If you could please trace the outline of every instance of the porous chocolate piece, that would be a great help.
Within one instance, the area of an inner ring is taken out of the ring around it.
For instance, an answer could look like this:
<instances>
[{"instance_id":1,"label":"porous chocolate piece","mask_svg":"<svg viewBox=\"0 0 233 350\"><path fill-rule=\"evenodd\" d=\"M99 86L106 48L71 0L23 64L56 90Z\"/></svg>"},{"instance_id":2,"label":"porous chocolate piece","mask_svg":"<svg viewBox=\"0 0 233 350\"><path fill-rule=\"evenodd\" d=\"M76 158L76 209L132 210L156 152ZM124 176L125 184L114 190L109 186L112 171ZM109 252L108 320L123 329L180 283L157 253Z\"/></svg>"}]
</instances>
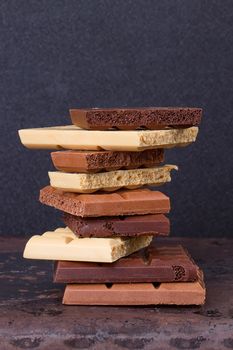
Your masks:
<instances>
[{"instance_id":1,"label":"porous chocolate piece","mask_svg":"<svg viewBox=\"0 0 233 350\"><path fill-rule=\"evenodd\" d=\"M87 193L93 193L99 191L103 191L112 192L122 188L133 189L147 185L152 186L160 186L171 181L171 174L172 170L178 170L177 165L169 165L168 164L161 166L157 166L150 168L144 168L112 171L108 172L102 172L94 174L92 173L67 173L58 171L48 172L50 180L50 185L54 188L68 192Z\"/></svg>"},{"instance_id":2,"label":"porous chocolate piece","mask_svg":"<svg viewBox=\"0 0 233 350\"><path fill-rule=\"evenodd\" d=\"M47 186L40 191L40 199L41 203L46 204L61 210L77 216L88 217L108 216L129 215L136 215L153 214L168 213L170 210L170 202L169 197L158 191L154 191L147 189L125 190L121 190L111 193L102 192L91 194L81 194L61 191L49 186Z\"/></svg>"},{"instance_id":3,"label":"porous chocolate piece","mask_svg":"<svg viewBox=\"0 0 233 350\"><path fill-rule=\"evenodd\" d=\"M102 130L113 128L124 130L133 130L139 128L156 129L166 127L183 127L194 126L200 124L202 113L202 108L174 107L143 107L141 108L103 108L80 109L71 109L70 114L73 124L85 129Z\"/></svg>"},{"instance_id":4,"label":"porous chocolate piece","mask_svg":"<svg viewBox=\"0 0 233 350\"><path fill-rule=\"evenodd\" d=\"M198 276L198 267L193 261L181 245L171 246L160 246L156 247L151 245L147 248L137 252L127 257L124 257L117 261L111 264L103 263L102 264L94 263L71 262L65 261L57 261L54 266L54 282L61 283L122 283L169 282L184 282L197 280Z\"/></svg>"},{"instance_id":5,"label":"porous chocolate piece","mask_svg":"<svg viewBox=\"0 0 233 350\"><path fill-rule=\"evenodd\" d=\"M161 236L165 236L169 234L170 230L170 223L168 218L162 214L154 214L134 216L109 217L91 218L83 218L66 213L63 213L63 219L64 223L71 229L73 233L80 237L113 237L136 236L148 235Z\"/></svg>"},{"instance_id":6,"label":"porous chocolate piece","mask_svg":"<svg viewBox=\"0 0 233 350\"><path fill-rule=\"evenodd\" d=\"M136 152L92 151L60 151L51 153L52 160L54 165L58 170L66 172L92 172L109 171L121 169L131 169L141 167L152 167L163 162L164 160L164 153L163 149L155 149L153 150L147 150L140 152Z\"/></svg>"}]
</instances>

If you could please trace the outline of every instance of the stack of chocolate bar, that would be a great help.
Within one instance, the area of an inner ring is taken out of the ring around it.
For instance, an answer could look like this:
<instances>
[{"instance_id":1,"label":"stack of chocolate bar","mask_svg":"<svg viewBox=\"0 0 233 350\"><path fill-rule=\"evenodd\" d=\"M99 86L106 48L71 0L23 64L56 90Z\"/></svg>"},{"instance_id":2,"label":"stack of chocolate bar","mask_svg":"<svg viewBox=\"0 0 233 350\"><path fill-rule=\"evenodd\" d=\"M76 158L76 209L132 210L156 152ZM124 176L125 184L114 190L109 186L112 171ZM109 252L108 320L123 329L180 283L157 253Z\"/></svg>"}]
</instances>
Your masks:
<instances>
[{"instance_id":1,"label":"stack of chocolate bar","mask_svg":"<svg viewBox=\"0 0 233 350\"><path fill-rule=\"evenodd\" d=\"M62 220L66 226L31 238L25 246L24 258L55 260L54 275L54 282L67 283L63 299L63 304L114 305L174 304L176 305L203 304L205 299L205 290L202 273L182 246L168 244L162 245L156 241L151 244L153 237L168 236L170 229L169 219L165 216L170 210L170 199L158 190L153 190L148 186L160 186L171 180L171 171L178 168L174 165L161 165L164 160L164 149L189 145L196 140L199 124L201 120L202 110L198 108L127 108L125 109L75 109L70 111L73 125L67 126L20 130L19 134L23 144L30 148L65 149L51 153L53 163L57 171L49 172L50 185L40 191L40 202L63 211Z\"/></svg>"}]
</instances>

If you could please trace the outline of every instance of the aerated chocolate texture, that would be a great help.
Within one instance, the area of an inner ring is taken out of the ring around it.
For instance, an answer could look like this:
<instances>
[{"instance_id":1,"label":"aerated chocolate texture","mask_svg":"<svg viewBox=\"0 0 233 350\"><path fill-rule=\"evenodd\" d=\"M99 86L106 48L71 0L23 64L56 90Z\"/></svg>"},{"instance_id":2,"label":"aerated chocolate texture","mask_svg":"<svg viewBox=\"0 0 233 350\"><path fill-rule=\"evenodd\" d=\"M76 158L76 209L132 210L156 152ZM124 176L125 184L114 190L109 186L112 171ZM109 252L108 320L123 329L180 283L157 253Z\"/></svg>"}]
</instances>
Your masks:
<instances>
[{"instance_id":1,"label":"aerated chocolate texture","mask_svg":"<svg viewBox=\"0 0 233 350\"><path fill-rule=\"evenodd\" d=\"M92 193L98 191L104 191L111 192L123 188L132 189L141 187L145 185L156 186L160 186L165 183L171 181L171 170L178 170L177 165L164 165L150 168L144 168L124 170L119 170L108 172L103 172L94 174L84 173L68 173L56 171L48 173L50 180L50 185L55 188L68 192L87 193Z\"/></svg>"},{"instance_id":2,"label":"aerated chocolate texture","mask_svg":"<svg viewBox=\"0 0 233 350\"><path fill-rule=\"evenodd\" d=\"M162 163L164 160L164 153L163 149L157 149L153 150L147 150L140 152L128 152L100 151L60 151L51 153L51 157L54 165L58 170L66 172L92 172L109 171L121 169L131 169L141 167L151 167L158 164Z\"/></svg>"},{"instance_id":3,"label":"aerated chocolate texture","mask_svg":"<svg viewBox=\"0 0 233 350\"><path fill-rule=\"evenodd\" d=\"M80 237L113 237L136 236L148 235L161 236L165 236L169 234L170 230L170 223L168 218L161 214L154 214L134 216L111 217L89 218L83 218L66 213L63 213L63 219L64 223L71 229L73 233Z\"/></svg>"},{"instance_id":4,"label":"aerated chocolate texture","mask_svg":"<svg viewBox=\"0 0 233 350\"><path fill-rule=\"evenodd\" d=\"M77 216L87 217L106 216L131 215L140 215L149 214L168 213L170 210L170 202L169 197L158 191L152 191L148 189L126 190L120 190L113 193L104 193L86 194L70 193L55 189L50 186L47 186L40 191L40 202Z\"/></svg>"},{"instance_id":5,"label":"aerated chocolate texture","mask_svg":"<svg viewBox=\"0 0 233 350\"><path fill-rule=\"evenodd\" d=\"M111 128L126 130L131 130L139 128L155 129L168 126L181 127L186 126L194 126L200 124L202 113L202 108L197 108L157 107L149 107L147 108L127 108L105 109L96 108L90 109L71 109L70 114L73 124L85 129L100 130L105 130Z\"/></svg>"},{"instance_id":6,"label":"aerated chocolate texture","mask_svg":"<svg viewBox=\"0 0 233 350\"><path fill-rule=\"evenodd\" d=\"M157 247L151 246L133 254L127 257L122 258L110 265L106 263L99 264L97 263L84 263L78 262L56 261L54 268L54 282L59 283L121 283L170 282L187 282L196 281L198 277L198 267L192 260L182 246L178 245L176 246L163 246Z\"/></svg>"}]
</instances>

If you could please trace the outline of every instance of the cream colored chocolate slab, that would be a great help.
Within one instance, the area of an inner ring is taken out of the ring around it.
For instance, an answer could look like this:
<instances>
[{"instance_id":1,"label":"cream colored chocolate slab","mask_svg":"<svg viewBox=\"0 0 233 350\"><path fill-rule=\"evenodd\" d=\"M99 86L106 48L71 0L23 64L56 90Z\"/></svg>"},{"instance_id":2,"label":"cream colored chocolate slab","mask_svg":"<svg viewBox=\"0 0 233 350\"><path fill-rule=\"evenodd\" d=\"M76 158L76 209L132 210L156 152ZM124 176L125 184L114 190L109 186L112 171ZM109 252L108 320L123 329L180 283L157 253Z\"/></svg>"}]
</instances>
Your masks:
<instances>
[{"instance_id":1,"label":"cream colored chocolate slab","mask_svg":"<svg viewBox=\"0 0 233 350\"><path fill-rule=\"evenodd\" d=\"M130 238L79 238L68 228L59 228L54 231L45 232L42 236L38 235L31 237L27 243L23 254L24 258L32 259L53 260L79 261L94 262L101 262L110 263L115 261L124 256L128 255L149 245L152 240L152 236L145 236Z\"/></svg>"},{"instance_id":2,"label":"cream colored chocolate slab","mask_svg":"<svg viewBox=\"0 0 233 350\"><path fill-rule=\"evenodd\" d=\"M49 172L50 184L53 187L67 192L90 193L100 190L110 191L114 191L123 187L128 189L137 188L146 185L160 185L171 181L170 171L174 169L178 171L178 167L174 165L164 165L164 166L149 168L126 170L122 170L99 173L95 174L77 173Z\"/></svg>"},{"instance_id":3,"label":"cream colored chocolate slab","mask_svg":"<svg viewBox=\"0 0 233 350\"><path fill-rule=\"evenodd\" d=\"M198 133L198 127L182 128L176 129L150 130L141 130L119 131L115 130L105 131L85 130L73 125L68 126L62 126L42 128L26 129L19 130L19 135L22 143L28 148L41 149L59 149L98 150L135 151L139 151L156 148L167 148L185 146L195 141Z\"/></svg>"},{"instance_id":4,"label":"cream colored chocolate slab","mask_svg":"<svg viewBox=\"0 0 233 350\"><path fill-rule=\"evenodd\" d=\"M198 281L192 282L180 282L156 283L157 284L149 283L114 284L113 285L97 284L68 284L66 287L63 298L63 304L72 305L200 305L204 304L206 291L205 290L202 273L200 272Z\"/></svg>"}]
</instances>

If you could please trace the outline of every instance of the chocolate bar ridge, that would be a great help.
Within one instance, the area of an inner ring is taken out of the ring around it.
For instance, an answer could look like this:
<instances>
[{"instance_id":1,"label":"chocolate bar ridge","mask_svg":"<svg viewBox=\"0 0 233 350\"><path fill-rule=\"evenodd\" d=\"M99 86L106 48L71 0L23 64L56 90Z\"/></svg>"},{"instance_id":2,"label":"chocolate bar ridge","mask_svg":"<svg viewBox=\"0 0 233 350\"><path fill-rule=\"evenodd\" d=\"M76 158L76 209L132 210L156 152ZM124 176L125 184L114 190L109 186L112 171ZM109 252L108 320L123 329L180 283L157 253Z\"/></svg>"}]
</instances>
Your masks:
<instances>
[{"instance_id":1,"label":"chocolate bar ridge","mask_svg":"<svg viewBox=\"0 0 233 350\"><path fill-rule=\"evenodd\" d=\"M121 151L117 152L111 151L59 151L51 153L51 157L54 165L58 170L66 172L94 172L109 171L121 169L131 169L145 166L146 167L151 167L158 164L162 163L164 160L164 149L155 149L153 150L147 150L139 152L125 152Z\"/></svg>"},{"instance_id":2,"label":"chocolate bar ridge","mask_svg":"<svg viewBox=\"0 0 233 350\"><path fill-rule=\"evenodd\" d=\"M146 108L114 108L116 109L108 108L74 109L70 109L70 114L73 124L85 129L102 130L113 128L125 130L133 130L139 128L155 129L170 126L174 127L195 126L200 124L202 115L202 108L176 107L148 107Z\"/></svg>"},{"instance_id":3,"label":"chocolate bar ridge","mask_svg":"<svg viewBox=\"0 0 233 350\"><path fill-rule=\"evenodd\" d=\"M110 217L90 218L83 218L66 213L63 213L63 220L66 225L71 229L74 234L80 237L114 237L135 236L148 235L161 236L165 236L169 234L170 230L170 222L168 218L162 214L154 214L135 216Z\"/></svg>"}]
</instances>

